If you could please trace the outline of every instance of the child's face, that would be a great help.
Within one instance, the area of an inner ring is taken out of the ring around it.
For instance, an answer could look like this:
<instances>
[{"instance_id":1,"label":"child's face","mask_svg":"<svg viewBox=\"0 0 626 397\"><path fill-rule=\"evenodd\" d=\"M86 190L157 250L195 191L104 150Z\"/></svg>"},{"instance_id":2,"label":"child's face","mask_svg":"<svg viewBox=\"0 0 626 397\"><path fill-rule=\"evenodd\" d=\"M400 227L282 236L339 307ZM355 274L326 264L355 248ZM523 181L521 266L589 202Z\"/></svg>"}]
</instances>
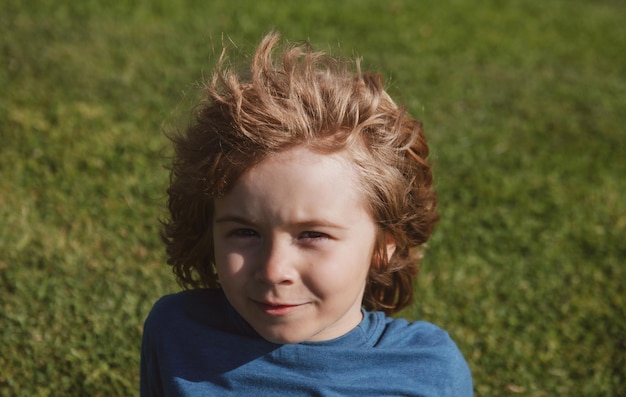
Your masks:
<instances>
[{"instance_id":1,"label":"child's face","mask_svg":"<svg viewBox=\"0 0 626 397\"><path fill-rule=\"evenodd\" d=\"M340 153L330 155L318 154L304 147L297 147L270 157L242 175L228 194L215 200L213 229L216 267L222 287L229 301L248 323L264 338L275 343L291 343L328 340L341 336L356 327L362 319L361 304L378 228L367 210L364 198L355 186L358 182L356 171L346 156Z\"/></svg>"}]
</instances>

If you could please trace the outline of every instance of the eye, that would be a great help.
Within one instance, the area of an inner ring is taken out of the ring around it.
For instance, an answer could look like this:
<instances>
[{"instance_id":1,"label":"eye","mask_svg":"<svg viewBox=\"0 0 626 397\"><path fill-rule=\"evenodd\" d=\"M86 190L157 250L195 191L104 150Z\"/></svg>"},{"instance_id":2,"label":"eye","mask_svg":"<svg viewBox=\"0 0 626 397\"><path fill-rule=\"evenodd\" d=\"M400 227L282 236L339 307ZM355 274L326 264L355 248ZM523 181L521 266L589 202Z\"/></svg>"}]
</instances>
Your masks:
<instances>
[{"instance_id":1,"label":"eye","mask_svg":"<svg viewBox=\"0 0 626 397\"><path fill-rule=\"evenodd\" d=\"M228 235L229 237L242 238L251 238L258 237L259 235L255 230L247 228L238 228L229 232Z\"/></svg>"},{"instance_id":2,"label":"eye","mask_svg":"<svg viewBox=\"0 0 626 397\"><path fill-rule=\"evenodd\" d=\"M299 237L300 239L311 240L317 240L328 239L330 236L326 234L321 232L311 231L306 231L301 233Z\"/></svg>"}]
</instances>

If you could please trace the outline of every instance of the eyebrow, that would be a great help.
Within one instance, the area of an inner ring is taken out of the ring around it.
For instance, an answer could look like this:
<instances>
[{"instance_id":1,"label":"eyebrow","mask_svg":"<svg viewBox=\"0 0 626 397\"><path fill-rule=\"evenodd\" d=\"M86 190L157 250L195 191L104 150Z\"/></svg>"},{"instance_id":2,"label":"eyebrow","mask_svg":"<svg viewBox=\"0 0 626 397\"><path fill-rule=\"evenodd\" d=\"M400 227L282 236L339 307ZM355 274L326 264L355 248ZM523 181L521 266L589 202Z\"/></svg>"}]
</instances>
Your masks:
<instances>
[{"instance_id":1,"label":"eyebrow","mask_svg":"<svg viewBox=\"0 0 626 397\"><path fill-rule=\"evenodd\" d=\"M326 220L320 219L312 219L310 220L306 220L295 222L290 225L300 228L315 228L320 227L339 230L344 230L348 228ZM241 216L227 214L215 219L214 223L229 223L229 222L252 226L255 225L255 222Z\"/></svg>"},{"instance_id":2,"label":"eyebrow","mask_svg":"<svg viewBox=\"0 0 626 397\"><path fill-rule=\"evenodd\" d=\"M226 223L230 222L244 224L249 225L253 225L254 223L245 218L241 216L231 215L225 215L215 219L214 223Z\"/></svg>"}]
</instances>

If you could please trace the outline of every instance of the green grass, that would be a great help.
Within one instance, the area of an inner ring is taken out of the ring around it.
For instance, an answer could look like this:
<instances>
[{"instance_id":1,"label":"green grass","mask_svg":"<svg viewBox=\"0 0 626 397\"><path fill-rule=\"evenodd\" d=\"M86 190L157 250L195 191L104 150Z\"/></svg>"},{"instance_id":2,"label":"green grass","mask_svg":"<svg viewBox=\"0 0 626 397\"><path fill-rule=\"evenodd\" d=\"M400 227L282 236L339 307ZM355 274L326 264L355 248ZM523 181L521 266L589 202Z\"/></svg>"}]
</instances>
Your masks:
<instances>
[{"instance_id":1,"label":"green grass","mask_svg":"<svg viewBox=\"0 0 626 397\"><path fill-rule=\"evenodd\" d=\"M0 396L137 395L141 323L158 296L178 289L166 265L158 233L165 200L167 143L162 131L183 121L197 94L196 82L209 74L222 42L232 40L243 52L249 52L264 32L275 27L291 40L305 39L336 54L363 57L365 67L383 73L393 94L424 122L432 147L442 218L430 245L417 286L417 303L404 315L431 321L449 330L470 362L478 396L626 396L626 147L626 5L617 0L487 1L342 1L285 2L271 1L116 1L112 2L35 0L27 2L0 2Z\"/></svg>"}]
</instances>

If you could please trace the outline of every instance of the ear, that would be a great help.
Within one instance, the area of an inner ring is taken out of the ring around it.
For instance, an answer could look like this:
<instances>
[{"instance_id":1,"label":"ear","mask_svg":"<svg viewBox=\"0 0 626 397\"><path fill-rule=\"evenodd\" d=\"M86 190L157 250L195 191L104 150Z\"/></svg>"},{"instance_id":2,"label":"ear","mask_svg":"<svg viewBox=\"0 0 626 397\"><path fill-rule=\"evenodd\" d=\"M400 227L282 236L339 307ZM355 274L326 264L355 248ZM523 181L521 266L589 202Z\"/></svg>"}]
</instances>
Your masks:
<instances>
[{"instance_id":1,"label":"ear","mask_svg":"<svg viewBox=\"0 0 626 397\"><path fill-rule=\"evenodd\" d=\"M389 233L385 233L386 248L387 258L388 263L391 259L391 258L395 252L396 248L396 244L395 240Z\"/></svg>"}]
</instances>

